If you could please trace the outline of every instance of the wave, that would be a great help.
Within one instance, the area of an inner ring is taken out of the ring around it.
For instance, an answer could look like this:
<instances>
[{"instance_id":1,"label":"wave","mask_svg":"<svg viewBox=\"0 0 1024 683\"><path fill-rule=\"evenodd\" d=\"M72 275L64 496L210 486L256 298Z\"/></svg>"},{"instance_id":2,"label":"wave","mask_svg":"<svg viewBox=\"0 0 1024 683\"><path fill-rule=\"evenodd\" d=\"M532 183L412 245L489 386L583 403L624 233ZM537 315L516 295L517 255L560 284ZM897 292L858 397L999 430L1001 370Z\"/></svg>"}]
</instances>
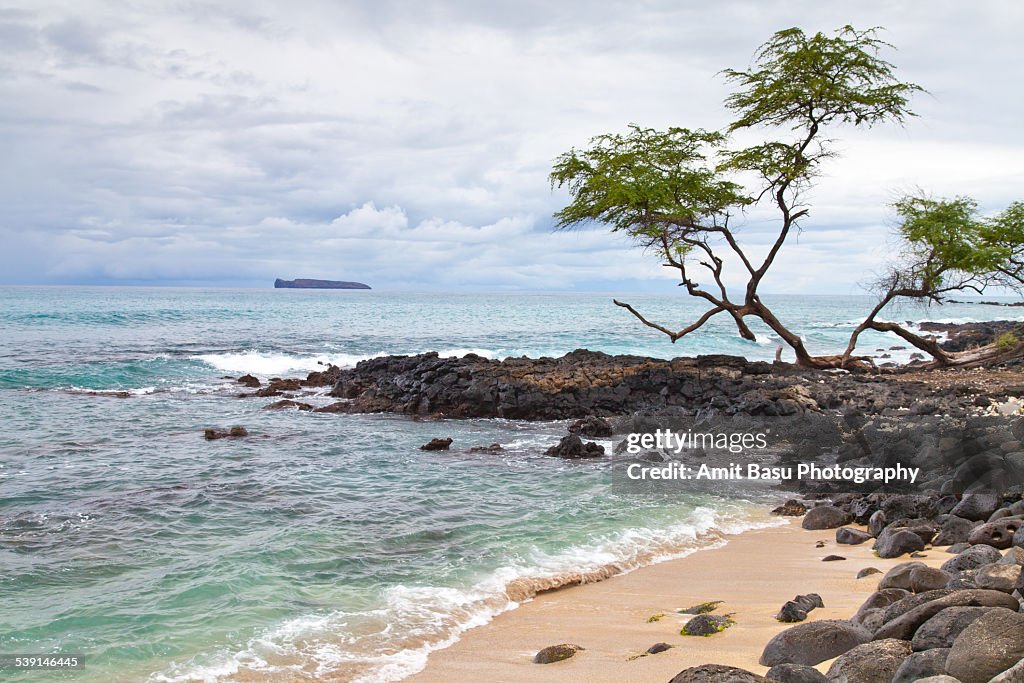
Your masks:
<instances>
[{"instance_id":1,"label":"wave","mask_svg":"<svg viewBox=\"0 0 1024 683\"><path fill-rule=\"evenodd\" d=\"M203 354L190 357L205 363L222 372L239 373L249 373L260 376L281 376L289 373L308 372L323 370L324 366L332 364L342 367L352 367L360 361L384 355L383 353L361 355L342 353L334 353L314 355L291 355L284 353L267 353L252 349L246 351Z\"/></svg>"},{"instance_id":2,"label":"wave","mask_svg":"<svg viewBox=\"0 0 1024 683\"><path fill-rule=\"evenodd\" d=\"M203 354L191 356L191 360L198 360L222 372L237 373L249 373L259 376L279 376L293 373L323 370L326 365L335 365L345 368L354 367L358 362L387 355L409 355L426 351L385 351L369 354L359 354L339 352L331 352L319 354L290 354L278 352L264 352L254 349L241 351ZM510 355L498 351L482 348L455 348L438 351L440 358L461 357L472 354L491 359L501 359Z\"/></svg>"},{"instance_id":3,"label":"wave","mask_svg":"<svg viewBox=\"0 0 1024 683\"><path fill-rule=\"evenodd\" d=\"M293 618L251 639L242 650L231 654L226 652L151 675L149 683L167 683L245 681L301 681L328 678L363 683L393 683L423 670L431 652L454 645L467 630L486 624L499 614L508 611L544 592L599 581L652 564L684 557L700 550L720 547L726 543L725 535L785 523L761 514L725 514L704 507L695 509L686 521L669 528L632 528L590 545L573 546L552 555L538 550L525 562L510 564L489 573L469 588L394 585L384 591L381 608L359 612L336 611Z\"/></svg>"}]
</instances>

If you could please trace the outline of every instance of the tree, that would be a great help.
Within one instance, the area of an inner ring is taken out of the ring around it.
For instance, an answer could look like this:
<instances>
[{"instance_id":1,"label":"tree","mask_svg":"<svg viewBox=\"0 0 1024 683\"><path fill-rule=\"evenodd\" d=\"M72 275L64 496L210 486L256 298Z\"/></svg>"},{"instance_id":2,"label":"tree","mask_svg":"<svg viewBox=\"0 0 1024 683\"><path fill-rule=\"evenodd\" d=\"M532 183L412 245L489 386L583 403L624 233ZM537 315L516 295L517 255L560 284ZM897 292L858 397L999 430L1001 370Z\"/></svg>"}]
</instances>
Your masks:
<instances>
[{"instance_id":1,"label":"tree","mask_svg":"<svg viewBox=\"0 0 1024 683\"><path fill-rule=\"evenodd\" d=\"M756 52L751 71L725 70L724 77L739 87L724 103L738 118L723 132L681 128L659 131L632 125L628 134L597 135L586 150L573 149L557 158L550 177L553 187L567 187L572 201L555 215L558 227L565 228L595 221L624 232L663 258L666 266L676 268L689 295L707 300L710 308L695 321L676 331L651 321L627 303L614 301L648 326L667 334L673 342L705 325L713 316L729 314L743 339L755 339L744 318L759 318L794 350L798 364L821 367L850 362L851 357L814 357L807 351L801 338L784 326L758 295L758 288L788 238L810 214L800 197L812 182L822 162L835 155L822 132L840 123L867 126L888 122L902 123L910 115L909 99L921 87L895 79L893 65L878 56L888 44L877 38L878 29L859 31L847 25L828 37L820 32L810 37L797 27L778 32ZM763 258L755 260L741 244L733 220L751 206L768 203L781 216L777 235ZM768 129L777 137L747 148L728 150L729 135L741 129ZM723 276L726 254L743 268L746 285L737 297L729 292ZM695 278L698 271L706 273L715 284L703 288Z\"/></svg>"},{"instance_id":2,"label":"tree","mask_svg":"<svg viewBox=\"0 0 1024 683\"><path fill-rule=\"evenodd\" d=\"M933 338L919 335L896 323L877 320L878 315L891 303L901 298L941 304L951 293L969 291L980 294L990 287L1007 287L1020 291L1024 286L1024 203L1016 202L994 217L981 217L977 202L971 198L933 199L919 193L902 197L894 205L898 217L897 236L902 246L902 252L875 284L882 296L866 318L853 332L843 358L845 365L851 357L861 333L868 329L895 334L932 356L934 366L978 364L1020 355L1024 348L1014 343L993 344L961 353L946 352Z\"/></svg>"}]
</instances>

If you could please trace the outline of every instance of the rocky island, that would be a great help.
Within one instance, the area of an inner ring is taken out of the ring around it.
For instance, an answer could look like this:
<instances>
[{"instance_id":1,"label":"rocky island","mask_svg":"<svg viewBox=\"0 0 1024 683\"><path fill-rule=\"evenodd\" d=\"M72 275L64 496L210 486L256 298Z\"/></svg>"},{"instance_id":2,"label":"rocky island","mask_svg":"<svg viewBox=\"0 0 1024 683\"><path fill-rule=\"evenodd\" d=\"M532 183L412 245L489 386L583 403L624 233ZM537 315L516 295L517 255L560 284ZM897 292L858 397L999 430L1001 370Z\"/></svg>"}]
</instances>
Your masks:
<instances>
[{"instance_id":1,"label":"rocky island","mask_svg":"<svg viewBox=\"0 0 1024 683\"><path fill-rule=\"evenodd\" d=\"M285 280L277 278L274 283L275 288L317 289L348 289L371 290L370 286L360 282L313 279L305 279Z\"/></svg>"}]
</instances>

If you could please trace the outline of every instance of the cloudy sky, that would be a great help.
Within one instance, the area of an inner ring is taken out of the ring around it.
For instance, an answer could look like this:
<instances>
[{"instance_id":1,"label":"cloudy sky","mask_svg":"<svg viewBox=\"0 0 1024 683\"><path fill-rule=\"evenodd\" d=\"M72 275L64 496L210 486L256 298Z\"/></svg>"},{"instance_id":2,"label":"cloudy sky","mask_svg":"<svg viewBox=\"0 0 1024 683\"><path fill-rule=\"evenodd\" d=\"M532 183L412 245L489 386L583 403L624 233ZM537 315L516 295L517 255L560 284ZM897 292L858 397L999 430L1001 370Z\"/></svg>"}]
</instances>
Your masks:
<instances>
[{"instance_id":1,"label":"cloudy sky","mask_svg":"<svg viewBox=\"0 0 1024 683\"><path fill-rule=\"evenodd\" d=\"M922 187L938 195L970 194L989 212L1024 196L1023 4L1012 0L827 3L793 0L783 2L587 1L539 2L301 0L264 2L28 0L0 6L0 283L206 284L268 286L275 277L358 279L380 288L571 289L672 291L671 272L605 229L552 233L550 216L566 199L546 182L552 160L561 152L633 122L648 126L723 127L728 121L719 69L746 67L756 46L782 27L829 31L842 25L884 26L900 76L930 90L913 102L919 117L905 127L831 131L842 153L811 195L812 215L764 288L776 292L853 292L884 256L892 218L886 207L900 192ZM773 226L768 216L753 214L743 236L755 252Z\"/></svg>"}]
</instances>

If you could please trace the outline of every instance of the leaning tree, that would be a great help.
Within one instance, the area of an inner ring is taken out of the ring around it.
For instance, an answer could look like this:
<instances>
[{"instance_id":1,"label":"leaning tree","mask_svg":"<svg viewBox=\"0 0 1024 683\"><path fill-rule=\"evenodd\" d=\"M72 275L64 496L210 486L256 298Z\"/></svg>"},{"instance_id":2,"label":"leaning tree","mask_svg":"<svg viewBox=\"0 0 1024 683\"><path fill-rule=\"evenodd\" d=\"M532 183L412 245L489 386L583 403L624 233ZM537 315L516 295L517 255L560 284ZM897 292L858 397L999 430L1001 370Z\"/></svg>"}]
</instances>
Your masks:
<instances>
[{"instance_id":1,"label":"leaning tree","mask_svg":"<svg viewBox=\"0 0 1024 683\"><path fill-rule=\"evenodd\" d=\"M981 215L976 201L970 198L936 199L919 193L902 197L894 205L898 220L896 231L899 247L897 256L875 283L880 295L878 302L865 319L853 332L839 365L849 365L861 332L868 330L893 333L931 356L933 366L989 364L1024 354L1024 342L1011 332L987 345L957 353L945 350L933 337L920 335L898 323L877 319L885 308L900 300L942 304L950 294L965 292L982 293L991 286L1019 290L1024 289L1024 202L1015 202L994 217Z\"/></svg>"},{"instance_id":2,"label":"leaning tree","mask_svg":"<svg viewBox=\"0 0 1024 683\"><path fill-rule=\"evenodd\" d=\"M835 154L825 132L839 125L871 126L886 122L902 123L910 115L909 99L921 87L895 79L894 66L879 55L889 45L878 38L878 29L857 30L848 25L831 36L820 33L809 36L796 27L778 32L758 49L751 70L724 70L724 77L738 87L724 103L738 118L723 132L678 127L660 131L633 125L627 133L596 136L586 149L573 149L557 158L550 176L553 187L567 187L572 201L554 216L560 228L596 221L627 234L657 253L667 266L676 269L689 295L707 300L708 311L677 331L652 321L628 303L615 301L646 325L667 334L673 342L698 329L718 314L729 315L743 339L755 339L744 319L759 318L794 350L798 365L828 367L856 362L849 353L831 357L811 356L799 335L787 328L760 298L757 290L786 242L809 215L809 207L801 199L826 160ZM779 214L778 232L765 254L757 259L741 242L737 224L749 207L768 204ZM762 143L736 150L727 147L733 132L750 128L770 133ZM741 292L730 292L723 274L727 262L742 270L746 283ZM703 287L697 280L701 272L714 283Z\"/></svg>"}]
</instances>

